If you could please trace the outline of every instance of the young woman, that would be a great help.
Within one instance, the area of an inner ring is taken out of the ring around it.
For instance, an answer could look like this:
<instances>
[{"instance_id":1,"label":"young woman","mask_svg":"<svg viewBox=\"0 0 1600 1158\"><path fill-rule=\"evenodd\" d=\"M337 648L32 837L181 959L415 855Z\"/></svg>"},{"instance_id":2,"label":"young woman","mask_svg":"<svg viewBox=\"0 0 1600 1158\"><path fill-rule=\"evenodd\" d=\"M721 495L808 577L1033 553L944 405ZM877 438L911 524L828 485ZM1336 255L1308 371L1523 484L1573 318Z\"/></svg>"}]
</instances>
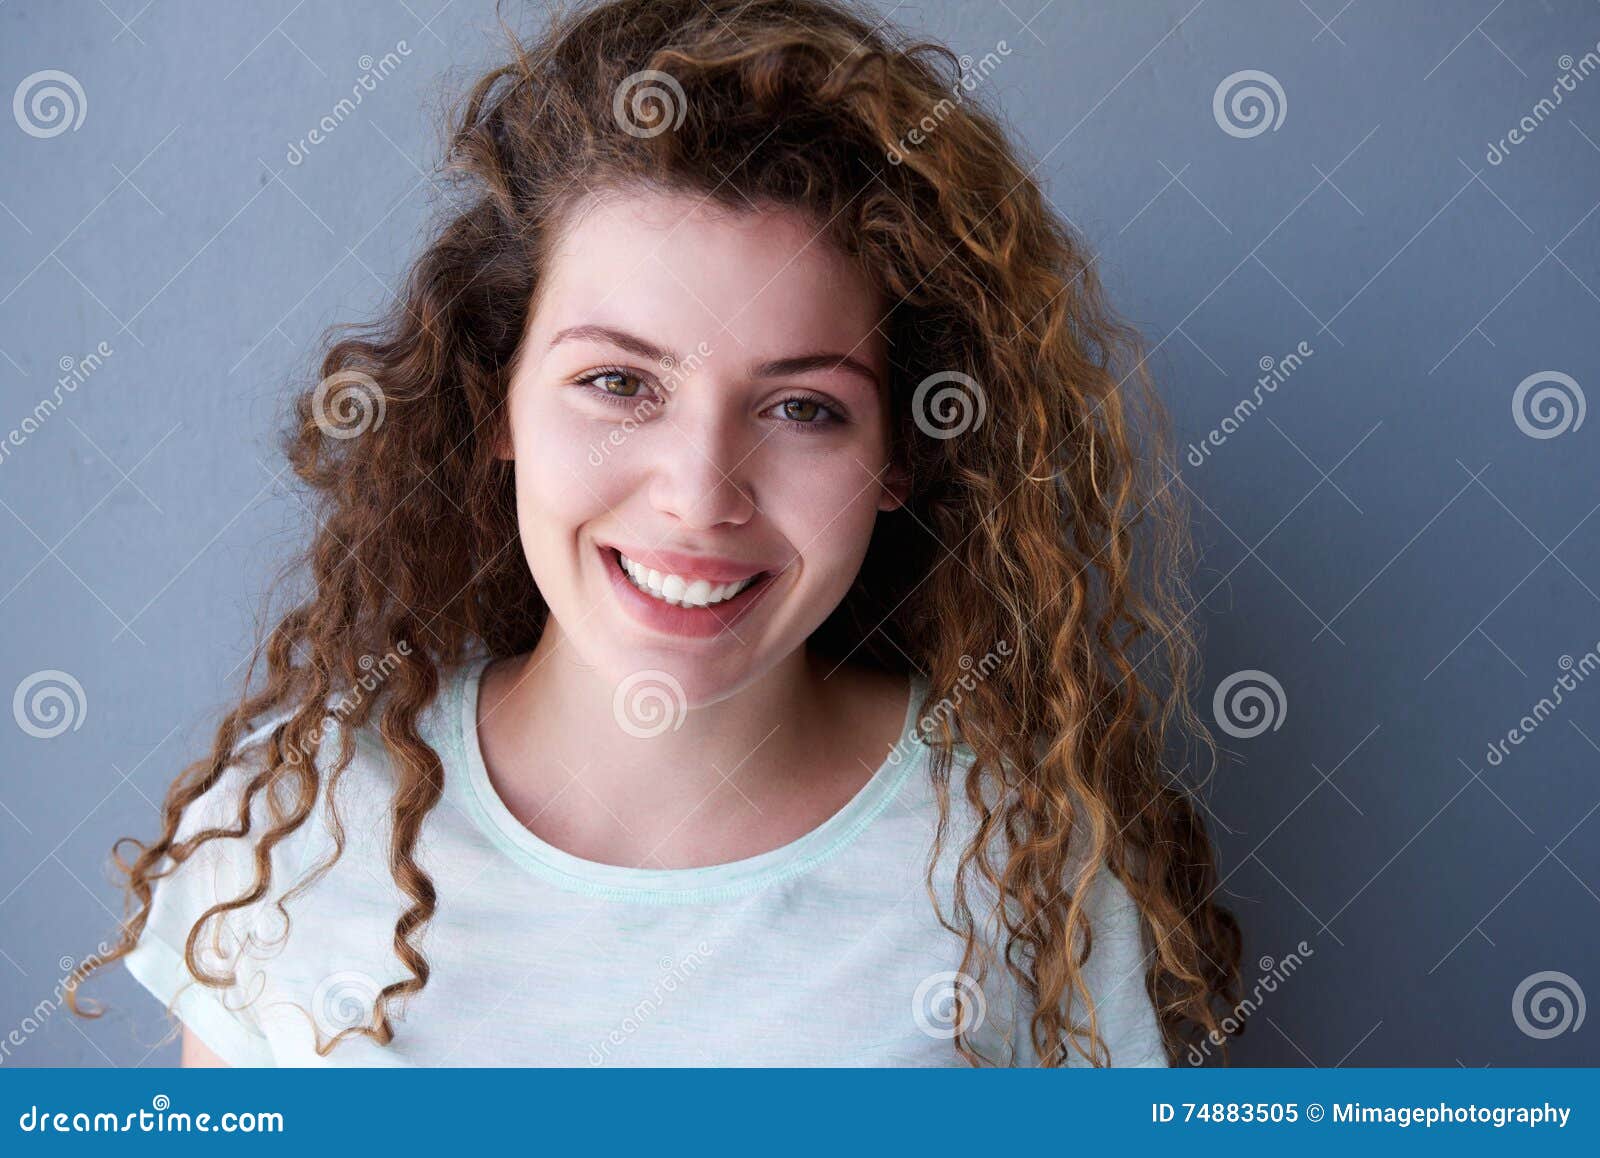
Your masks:
<instances>
[{"instance_id":1,"label":"young woman","mask_svg":"<svg viewBox=\"0 0 1600 1158\"><path fill-rule=\"evenodd\" d=\"M834 0L616 0L570 14L475 85L451 126L449 160L469 196L422 253L387 319L334 342L299 406L287 453L316 502L307 596L271 629L210 753L171 786L159 837L122 862L133 912L114 955L183 1020L186 1061L292 1065L1167 1065L1232 1002L1240 947L1201 818L1174 770L1211 741L1187 702L1195 658L1182 585L1186 521L1171 491L1164 425L1132 332L1107 309L1089 260L941 46L905 44Z\"/></svg>"}]
</instances>

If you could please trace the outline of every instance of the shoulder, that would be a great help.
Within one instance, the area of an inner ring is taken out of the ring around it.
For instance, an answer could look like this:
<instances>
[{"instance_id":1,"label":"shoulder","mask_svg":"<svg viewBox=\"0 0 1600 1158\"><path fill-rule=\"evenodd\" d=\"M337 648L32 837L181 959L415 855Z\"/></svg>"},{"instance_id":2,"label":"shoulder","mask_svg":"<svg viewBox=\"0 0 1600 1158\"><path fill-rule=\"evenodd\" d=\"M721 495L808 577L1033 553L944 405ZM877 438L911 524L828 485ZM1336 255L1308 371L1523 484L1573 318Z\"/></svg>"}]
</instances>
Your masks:
<instances>
[{"instance_id":1,"label":"shoulder","mask_svg":"<svg viewBox=\"0 0 1600 1158\"><path fill-rule=\"evenodd\" d=\"M262 716L235 744L222 771L182 807L173 836L182 861L168 853L152 877L149 904L138 940L125 959L128 970L219 1055L233 1065L273 1064L280 1041L270 1026L280 1000L301 1004L317 996L319 982L358 970L360 976L387 976L392 963L373 959L374 946L387 946L398 910L389 882L387 832L398 780L377 725L347 728L332 698L315 758L291 767L272 758L274 733L295 714L290 708ZM440 693L419 715L418 726L429 745L441 744L440 713L456 686L453 670L442 681ZM352 759L337 773L337 792L330 791L339 752L348 742ZM309 793L310 807L293 831L282 834L287 822L304 808Z\"/></svg>"},{"instance_id":2,"label":"shoulder","mask_svg":"<svg viewBox=\"0 0 1600 1158\"><path fill-rule=\"evenodd\" d=\"M325 783L338 766L341 750L348 741L352 757L340 771L339 805L371 799L376 791L393 786L394 774L392 754L384 738L377 710L359 727L351 722L352 703L368 692L359 686L341 693L330 693L325 704L320 737L314 759L303 762ZM424 744L435 749L447 764L452 759L463 679L478 668L471 657L463 663L441 668L437 693L417 711L416 729ZM236 788L241 777L261 768L274 732L290 720L299 708L278 708L253 722L251 730L237 742L228 780ZM380 682L373 676L373 687ZM290 784L294 777L283 777Z\"/></svg>"},{"instance_id":3,"label":"shoulder","mask_svg":"<svg viewBox=\"0 0 1600 1158\"><path fill-rule=\"evenodd\" d=\"M1098 1033L1116 1067L1166 1067L1168 1062L1159 1021L1146 984L1154 947L1139 905L1124 881L1102 860L1091 859L1092 831L1082 797L1068 795L1073 802L1068 852L1055 879L1059 885L1051 904L1066 905L1079 892L1089 935L1082 973ZM949 747L948 786L951 825L945 842L952 865L977 839L983 824L982 810L969 798L966 782L977 756L970 744L955 743ZM1012 791L1019 772L1009 767L988 772L980 796L997 813ZM1019 1065L1038 1065L1027 1027L1033 1009L1020 998L1013 1009ZM989 863L1001 871L1011 852L1004 824L997 824L988 845ZM920 794L910 796L933 815L938 806L930 775L919 776ZM968 885L986 906L999 903L994 888L974 872ZM918 705L923 732L939 732L935 705ZM1085 1024L1092 1011L1071 993L1073 1023ZM1078 1067L1089 1063L1070 1047L1061 1064ZM1042 760L1049 745L1040 737L1032 746L1035 765ZM1054 810L1053 819L1065 827L1069 822L1064 811ZM1017 897L1011 897L1017 921L1025 920Z\"/></svg>"},{"instance_id":4,"label":"shoulder","mask_svg":"<svg viewBox=\"0 0 1600 1158\"><path fill-rule=\"evenodd\" d=\"M376 722L350 728L340 716L338 697L330 697L317 746L300 758L285 749L280 735L275 764L273 739L295 714L296 708L278 708L260 717L236 743L221 773L182 809L173 842L182 845L204 835L171 876L190 881L201 871L187 867L190 859L209 867L212 887L236 886L241 893L253 877L257 851L267 833L276 833L304 809L305 815L292 831L274 841L269 860L271 873L269 900L294 885L301 870L312 862L317 848L330 843L332 825L360 834L386 815L395 780L391 761ZM426 735L436 734L437 701L448 693L448 683L418 720ZM333 807L332 787L340 753L348 741L352 756L338 773L337 807Z\"/></svg>"},{"instance_id":5,"label":"shoulder","mask_svg":"<svg viewBox=\"0 0 1600 1158\"><path fill-rule=\"evenodd\" d=\"M268 770L270 737L275 727L289 717L285 714L282 719L272 719L258 726L236 742L224 768L201 793L184 805L175 834L175 843L183 843L211 832L224 834L208 838L198 846L199 850L208 849L219 842L238 841L247 845L271 822L272 787L263 773ZM279 786L276 797L282 801L282 791Z\"/></svg>"},{"instance_id":6,"label":"shoulder","mask_svg":"<svg viewBox=\"0 0 1600 1158\"><path fill-rule=\"evenodd\" d=\"M266 835L283 827L295 810L304 787L293 775L273 774L271 741L274 731L291 717L291 712L281 712L258 724L237 741L221 772L181 808L172 843L186 854L181 862L169 853L167 872L159 879L158 894L167 893L169 902L182 898L189 908L201 907L240 895L249 889L257 872L257 851ZM275 892L298 864L317 820L316 798L310 813L297 829L274 843L266 862L271 871L269 884ZM314 791L321 780L320 771L312 770L309 785Z\"/></svg>"}]
</instances>

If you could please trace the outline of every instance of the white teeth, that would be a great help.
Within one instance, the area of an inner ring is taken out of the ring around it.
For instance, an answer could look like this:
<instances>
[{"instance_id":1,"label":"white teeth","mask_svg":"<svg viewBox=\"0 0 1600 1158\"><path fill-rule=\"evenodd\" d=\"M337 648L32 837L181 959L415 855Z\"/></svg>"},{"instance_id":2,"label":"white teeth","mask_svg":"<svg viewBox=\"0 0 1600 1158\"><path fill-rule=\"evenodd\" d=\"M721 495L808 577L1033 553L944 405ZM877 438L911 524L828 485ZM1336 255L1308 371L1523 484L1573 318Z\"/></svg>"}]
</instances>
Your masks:
<instances>
[{"instance_id":1,"label":"white teeth","mask_svg":"<svg viewBox=\"0 0 1600 1158\"><path fill-rule=\"evenodd\" d=\"M714 584L704 579L691 579L646 568L618 552L622 567L637 588L673 606L706 607L723 602L737 595L752 583L757 576L725 584Z\"/></svg>"}]
</instances>

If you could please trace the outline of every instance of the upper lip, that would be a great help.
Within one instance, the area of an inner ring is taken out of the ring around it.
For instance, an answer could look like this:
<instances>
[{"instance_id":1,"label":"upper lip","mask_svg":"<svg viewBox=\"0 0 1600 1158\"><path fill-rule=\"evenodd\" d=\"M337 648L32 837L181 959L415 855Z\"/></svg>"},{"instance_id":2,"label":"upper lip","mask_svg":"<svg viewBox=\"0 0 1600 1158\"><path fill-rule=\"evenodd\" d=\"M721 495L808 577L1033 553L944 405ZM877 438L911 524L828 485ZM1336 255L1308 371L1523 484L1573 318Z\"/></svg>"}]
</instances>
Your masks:
<instances>
[{"instance_id":1,"label":"upper lip","mask_svg":"<svg viewBox=\"0 0 1600 1158\"><path fill-rule=\"evenodd\" d=\"M607 550L616 550L628 559L648 569L689 579L703 579L715 583L726 583L745 579L765 571L777 569L763 562L743 561L727 557L689 553L663 549L634 548L616 544L600 544Z\"/></svg>"}]
</instances>

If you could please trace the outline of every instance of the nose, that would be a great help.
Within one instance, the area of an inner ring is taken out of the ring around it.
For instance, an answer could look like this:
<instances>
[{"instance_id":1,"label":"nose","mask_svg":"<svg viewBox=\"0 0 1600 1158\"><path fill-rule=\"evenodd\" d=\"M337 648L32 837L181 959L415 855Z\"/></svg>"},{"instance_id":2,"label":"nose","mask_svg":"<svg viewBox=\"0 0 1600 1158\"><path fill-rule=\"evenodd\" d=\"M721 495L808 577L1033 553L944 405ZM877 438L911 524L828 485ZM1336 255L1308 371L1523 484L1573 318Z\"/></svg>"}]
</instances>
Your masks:
<instances>
[{"instance_id":1,"label":"nose","mask_svg":"<svg viewBox=\"0 0 1600 1158\"><path fill-rule=\"evenodd\" d=\"M656 509L693 529L709 529L726 525L738 525L748 521L757 508L748 483L748 468L754 460L749 440L733 416L691 413L689 407L681 407L679 413L661 424L662 437L656 442L650 495Z\"/></svg>"}]
</instances>

